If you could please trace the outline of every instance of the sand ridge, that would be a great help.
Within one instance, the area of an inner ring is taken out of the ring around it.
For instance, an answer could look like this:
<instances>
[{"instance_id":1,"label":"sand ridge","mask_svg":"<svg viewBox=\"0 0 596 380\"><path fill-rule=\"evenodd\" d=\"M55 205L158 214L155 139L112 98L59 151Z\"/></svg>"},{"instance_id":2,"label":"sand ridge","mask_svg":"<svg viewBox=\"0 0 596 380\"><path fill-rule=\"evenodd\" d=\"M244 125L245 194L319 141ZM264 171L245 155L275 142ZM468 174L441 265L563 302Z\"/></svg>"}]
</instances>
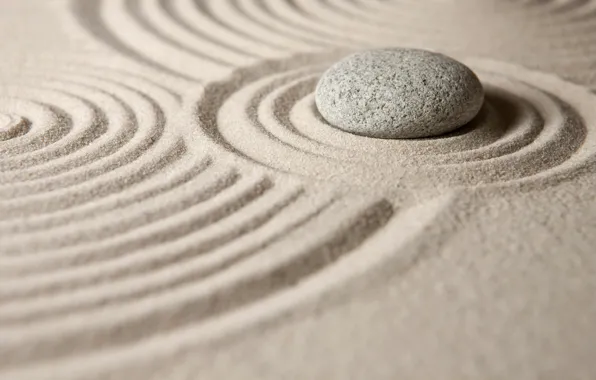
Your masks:
<instances>
[{"instance_id":1,"label":"sand ridge","mask_svg":"<svg viewBox=\"0 0 596 380\"><path fill-rule=\"evenodd\" d=\"M42 4L9 0L11 6L0 18L0 27L52 36L52 43L19 32L20 45L7 38L0 67L0 379L208 378L282 378L292 372L299 378L467 378L592 378L596 372L590 353L596 314L589 295L596 291L593 208L596 160L596 97L593 93L596 0L474 1L258 0L56 0ZM359 49L395 45L425 48L454 56L476 71L486 90L486 103L472 123L444 137L412 140L382 140L353 135L330 127L317 112L313 93L320 74L339 59Z\"/></svg>"},{"instance_id":2,"label":"sand ridge","mask_svg":"<svg viewBox=\"0 0 596 380\"><path fill-rule=\"evenodd\" d=\"M319 115L314 104L314 88L321 71L337 58L347 54L341 50L332 54L301 55L302 61L293 58L239 71L228 80L209 85L191 104L193 114L189 122L195 122L198 131L238 157L276 169L328 181L341 181L342 185L373 188L399 189L405 183L411 184L412 191L419 182L423 188L429 184L458 188L465 186L491 186L523 178L519 183L550 177L591 164L594 158L594 142L591 131L587 126L591 123L594 97L589 91L546 74L532 72L510 64L483 59L464 59L480 76L486 88L487 96L483 111L470 125L443 137L413 140L385 140L353 135L331 127ZM561 98L553 96L551 91L561 94Z\"/></svg>"}]
</instances>

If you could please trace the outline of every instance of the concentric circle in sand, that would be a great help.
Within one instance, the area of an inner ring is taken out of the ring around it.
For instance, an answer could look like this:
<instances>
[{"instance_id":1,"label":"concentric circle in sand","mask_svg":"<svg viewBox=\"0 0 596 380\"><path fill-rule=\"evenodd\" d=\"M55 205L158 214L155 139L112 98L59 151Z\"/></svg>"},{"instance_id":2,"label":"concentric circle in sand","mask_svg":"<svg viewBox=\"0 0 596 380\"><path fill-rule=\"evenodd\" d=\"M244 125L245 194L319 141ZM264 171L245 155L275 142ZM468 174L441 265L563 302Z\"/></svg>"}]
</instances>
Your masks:
<instances>
[{"instance_id":1,"label":"concentric circle in sand","mask_svg":"<svg viewBox=\"0 0 596 380\"><path fill-rule=\"evenodd\" d=\"M158 378L281 378L292 372L303 378L440 378L570 378L593 374L593 248L594 94L556 75L594 87L596 1L584 0L430 0L60 0L30 4L20 0L8 0L0 16L2 51L0 75L0 377L9 379ZM440 138L406 141L369 139L334 130L318 116L311 94L321 71L350 51L383 46L404 46L446 51L477 70L489 94L481 114L462 130Z\"/></svg>"},{"instance_id":2,"label":"concentric circle in sand","mask_svg":"<svg viewBox=\"0 0 596 380\"><path fill-rule=\"evenodd\" d=\"M412 188L428 186L447 188L498 186L558 178L592 162L596 147L596 136L586 125L596 122L594 110L596 98L586 90L551 75L534 72L504 63L477 59L465 60L478 74L486 90L486 102L480 114L468 126L444 136L425 139L391 140L369 138L346 133L327 124L315 109L313 92L320 74L338 57L346 53L335 55L305 55L282 61L273 61L248 69L240 70L228 79L208 86L191 104L192 120L196 129L228 151L251 162L255 162L274 169L317 179L372 189L384 188L389 192L405 185Z\"/></svg>"},{"instance_id":3,"label":"concentric circle in sand","mask_svg":"<svg viewBox=\"0 0 596 380\"><path fill-rule=\"evenodd\" d=\"M385 244L396 229L409 231L401 244L414 243L419 232L449 204L449 196L424 205L411 205L413 210L428 209L428 220L412 227L406 217L394 217L394 204L370 195L340 192L332 186L322 187L256 170L249 171L215 158L206 145L185 139L185 129L168 130L180 113L180 96L140 75L91 66L57 66L45 72L30 66L15 73L6 70L0 88L2 131L13 133L0 141L0 249L2 253L0 260L0 354L13 376L36 376L48 367L66 373L86 372L91 365L105 371L124 357L144 358L206 343L268 321L317 298L392 258L402 245ZM367 254L371 248L379 251L374 257Z\"/></svg>"}]
</instances>

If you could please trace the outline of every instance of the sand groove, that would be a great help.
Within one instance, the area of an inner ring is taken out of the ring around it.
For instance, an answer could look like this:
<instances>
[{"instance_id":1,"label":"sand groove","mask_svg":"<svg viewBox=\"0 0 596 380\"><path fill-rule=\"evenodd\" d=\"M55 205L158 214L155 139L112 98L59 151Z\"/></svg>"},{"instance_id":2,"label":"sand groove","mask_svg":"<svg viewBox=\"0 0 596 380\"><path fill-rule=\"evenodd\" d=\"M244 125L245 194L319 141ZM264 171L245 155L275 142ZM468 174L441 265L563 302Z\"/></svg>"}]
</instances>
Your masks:
<instances>
[{"instance_id":1,"label":"sand groove","mask_svg":"<svg viewBox=\"0 0 596 380\"><path fill-rule=\"evenodd\" d=\"M191 344L203 344L206 336L216 337L242 330L278 315L282 310L265 306L270 297L287 291L302 294L294 285L324 273L379 233L394 213L391 203L368 196L346 195L331 188L313 191L310 184L228 164L216 157L208 144L189 140L184 128L177 129L177 114L181 111L179 95L164 86L131 74L82 66L56 67L46 73L30 66L17 73L3 72L1 93L3 137L0 164L0 253L0 324L2 369L42 366L54 362L92 362L97 354L127 352L137 355L139 342L166 334L187 336L180 331L197 327L201 333L192 335ZM229 315L241 315L253 307L261 317L217 331L207 326ZM297 244L316 231L308 245ZM155 333L147 334L146 327L151 325Z\"/></svg>"},{"instance_id":2,"label":"sand groove","mask_svg":"<svg viewBox=\"0 0 596 380\"><path fill-rule=\"evenodd\" d=\"M179 328L191 323L199 323L202 314L206 318L225 312L233 305L237 307L293 284L300 279L331 264L342 255L360 245L362 241L384 224L391 215L391 207L385 202L365 208L351 217L338 215L343 205L329 207L323 202L321 211L315 211L319 225L328 226L331 219L340 222L335 233L328 233L332 228L321 229L320 238L312 240L307 247L299 245L292 250L282 241L276 245L286 246L286 252L280 257L278 248L260 249L251 254L227 253L229 264L221 263L211 269L203 263L204 282L195 274L190 278L174 281L180 271L185 272L190 266L171 262L168 276L155 271L158 267L162 272L167 268L161 256L162 264L149 273L135 271L134 277L114 282L112 277L104 285L95 281L77 291L71 287L60 295L59 288L54 289L52 297L17 298L4 304L0 317L3 327L3 357L9 357L12 364L31 359L32 354L39 359L55 358L68 354L75 345L78 353L101 349L104 343L97 337L106 336L109 346L128 344L142 338L147 324L154 324L163 330L162 320L175 321L171 328ZM280 191L279 196L269 195L262 205L254 204L255 211L267 212L265 204L277 210L293 198L287 191ZM306 225L298 229L310 234L312 226ZM200 269L201 257L194 252L192 260L197 261ZM32 284L17 280L15 285L21 284L30 288ZM115 338L111 332L115 329L122 332ZM221 225L220 230L233 231L230 227ZM232 222L240 223L242 218L239 214ZM262 255L271 256L269 260L258 259ZM35 342L35 352L31 352L31 342ZM303 222L297 221L289 225L300 226ZM259 217L249 216L253 224ZM136 262L134 268L142 267L142 262ZM267 240L259 240L259 245L267 244ZM62 317L64 313L69 316L66 321ZM147 257L143 255L139 260L146 261ZM228 244L234 240L228 239L223 240ZM305 221L313 217L304 215ZM292 232L283 237L291 238ZM169 286L160 285L164 280ZM205 235L210 236L206 228Z\"/></svg>"},{"instance_id":3,"label":"sand groove","mask_svg":"<svg viewBox=\"0 0 596 380\"><path fill-rule=\"evenodd\" d=\"M596 0L465 0L461 1L363 0L56 0L52 6L70 28L102 43L96 56L70 61L68 54L51 62L17 58L0 62L0 379L120 377L121 371L139 363L157 366L160 360L243 336L273 322L283 325L285 316L331 307L329 302L371 279L405 278L410 264L425 255L439 257L450 229L463 228L465 221L451 220L479 195L500 196L550 187L593 172L596 165L596 95L569 80L596 87L593 69L596 58ZM356 49L389 45L414 46L444 51L464 61L479 74L488 95L479 117L458 131L435 139L383 140L352 135L333 128L319 116L312 95L320 74L333 62ZM409 342L392 343L409 354Z\"/></svg>"},{"instance_id":4,"label":"sand groove","mask_svg":"<svg viewBox=\"0 0 596 380\"><path fill-rule=\"evenodd\" d=\"M363 48L373 46L402 45L422 46L465 54L507 60L569 76L577 80L592 82L591 66L596 52L595 27L596 3L590 0L550 1L466 1L455 6L450 2L378 1L312 0L267 0L249 1L227 0L192 0L162 1L117 0L92 2L72 1L74 13L97 36L123 53L184 77L208 81L223 76L235 67L250 65L264 58L278 58L293 52L310 52L337 47ZM120 23L128 25L127 33L121 33ZM465 46L457 41L466 41Z\"/></svg>"},{"instance_id":5,"label":"sand groove","mask_svg":"<svg viewBox=\"0 0 596 380\"><path fill-rule=\"evenodd\" d=\"M487 91L487 101L480 115L467 126L444 137L413 140L388 140L367 138L340 131L327 124L319 115L314 104L313 92L319 75L334 59L331 55L302 56L285 61L271 61L251 68L238 71L227 80L209 86L190 104L196 128L222 147L238 156L274 169L324 180L339 180L343 183L369 183L373 187L384 186L388 191L404 182L426 186L430 184L457 188L465 186L501 186L510 183L524 183L550 177L554 180L565 173L593 163L596 146L593 131L586 126L595 122L593 108L596 98L583 88L562 81L554 76L526 71L507 64L484 60L468 60L477 71ZM401 180L387 183L387 175Z\"/></svg>"},{"instance_id":6,"label":"sand groove","mask_svg":"<svg viewBox=\"0 0 596 380\"><path fill-rule=\"evenodd\" d=\"M16 117L9 114L0 114L0 140L7 140L15 138L21 135L26 134L29 130L30 126L29 122L25 119L21 117Z\"/></svg>"}]
</instances>

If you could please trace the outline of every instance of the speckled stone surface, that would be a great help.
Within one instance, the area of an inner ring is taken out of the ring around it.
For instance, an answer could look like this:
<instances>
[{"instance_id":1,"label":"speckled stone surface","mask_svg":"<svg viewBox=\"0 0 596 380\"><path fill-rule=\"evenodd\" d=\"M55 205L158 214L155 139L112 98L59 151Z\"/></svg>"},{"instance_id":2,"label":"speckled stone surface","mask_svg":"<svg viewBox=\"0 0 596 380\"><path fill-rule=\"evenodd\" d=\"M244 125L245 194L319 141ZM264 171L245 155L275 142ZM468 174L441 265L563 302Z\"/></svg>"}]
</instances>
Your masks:
<instances>
[{"instance_id":1,"label":"speckled stone surface","mask_svg":"<svg viewBox=\"0 0 596 380\"><path fill-rule=\"evenodd\" d=\"M318 110L329 123L342 130L361 135L380 138L414 138L436 136L453 130L469 122L480 111L484 98L483 87L475 74L465 65L443 54L414 49L393 48L365 51L348 56L331 67L324 73L316 88L315 99Z\"/></svg>"}]
</instances>

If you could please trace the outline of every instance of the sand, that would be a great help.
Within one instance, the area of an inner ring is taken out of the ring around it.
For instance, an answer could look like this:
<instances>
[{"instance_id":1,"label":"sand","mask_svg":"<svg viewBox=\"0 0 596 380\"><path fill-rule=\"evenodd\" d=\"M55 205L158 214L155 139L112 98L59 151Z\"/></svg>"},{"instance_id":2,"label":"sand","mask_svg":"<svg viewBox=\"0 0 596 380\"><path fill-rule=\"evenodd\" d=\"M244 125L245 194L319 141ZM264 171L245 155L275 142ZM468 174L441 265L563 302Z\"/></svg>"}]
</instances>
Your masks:
<instances>
[{"instance_id":1,"label":"sand","mask_svg":"<svg viewBox=\"0 0 596 380\"><path fill-rule=\"evenodd\" d=\"M596 379L596 255L596 96L591 89L596 87L596 0L457 1L295 0L3 0L0 24L0 379L9 379L481 379ZM472 123L445 136L413 140L384 140L358 136L330 127L315 110L314 90L321 73L338 60L358 50L391 46L417 47L451 55L474 70L485 88L485 104Z\"/></svg>"}]
</instances>

